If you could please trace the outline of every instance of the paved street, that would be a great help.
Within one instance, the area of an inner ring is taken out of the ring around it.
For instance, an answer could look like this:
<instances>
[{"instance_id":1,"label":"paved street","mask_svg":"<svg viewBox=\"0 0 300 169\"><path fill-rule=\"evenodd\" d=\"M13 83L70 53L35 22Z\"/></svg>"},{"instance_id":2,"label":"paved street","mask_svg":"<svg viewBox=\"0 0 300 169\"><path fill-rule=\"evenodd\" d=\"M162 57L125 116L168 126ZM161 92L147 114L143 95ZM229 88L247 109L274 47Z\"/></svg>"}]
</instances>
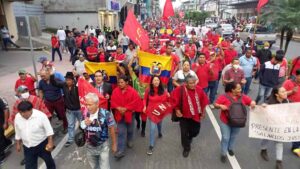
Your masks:
<instances>
[{"instance_id":1,"label":"paved street","mask_svg":"<svg viewBox=\"0 0 300 169\"><path fill-rule=\"evenodd\" d=\"M112 156L110 161L112 169L203 169L240 169L273 169L275 166L275 146L272 142L269 146L269 153L271 160L268 162L263 161L259 155L260 149L259 150L260 140L252 139L248 139L248 127L242 129L238 137L235 152L237 161L231 158L231 164L228 160L225 165L220 162L220 143L218 135L219 111L213 110L211 116L207 115L205 119L202 123L200 134L193 142L192 146L192 150L188 158L182 158L182 150L180 142L180 133L178 123L172 123L169 116L163 122L163 139L156 139L156 145L152 157L146 154L149 142L149 128L147 128L145 138L140 137L140 133L135 128L134 147L126 152L126 156L118 162ZM13 88L15 81L18 76L16 72L18 69L23 68L33 73L32 63L31 59L30 52L14 51L5 52L0 50L0 95L8 99L10 106L14 103L13 94ZM55 159L58 169L76 169L89 168L85 155L84 148L78 148L74 145L68 148L60 147L64 142L64 135L58 132L55 137L57 148L54 153L56 154ZM291 144L287 143L284 146L284 153L283 164L285 169L300 169L300 161L290 151ZM23 154L17 154L13 147L10 155L2 167L4 169L15 169L22 168L19 164L22 158ZM65 55L63 62L55 62L56 69L64 74L72 68L71 64L67 61L69 57ZM287 56L292 57L296 56L300 46L299 42L291 42ZM257 84L253 84L249 95L254 99L257 94ZM35 56L48 55L44 52L35 52ZM223 87L219 87L218 93L223 93ZM38 65L38 70L40 69L40 65Z\"/></svg>"}]
</instances>

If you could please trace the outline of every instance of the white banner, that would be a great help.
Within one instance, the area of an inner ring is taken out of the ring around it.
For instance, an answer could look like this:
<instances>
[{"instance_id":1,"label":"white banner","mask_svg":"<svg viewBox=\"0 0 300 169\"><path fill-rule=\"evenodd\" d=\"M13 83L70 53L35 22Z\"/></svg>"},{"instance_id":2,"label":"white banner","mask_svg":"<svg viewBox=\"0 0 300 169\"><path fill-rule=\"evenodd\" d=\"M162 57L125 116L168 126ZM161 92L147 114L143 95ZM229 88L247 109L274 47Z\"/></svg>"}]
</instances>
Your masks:
<instances>
[{"instance_id":1,"label":"white banner","mask_svg":"<svg viewBox=\"0 0 300 169\"><path fill-rule=\"evenodd\" d=\"M250 111L249 132L249 137L254 138L264 139L282 142L291 142L300 141L300 103L291 103L289 104L285 104L267 105L266 107L258 106L254 109Z\"/></svg>"}]
</instances>

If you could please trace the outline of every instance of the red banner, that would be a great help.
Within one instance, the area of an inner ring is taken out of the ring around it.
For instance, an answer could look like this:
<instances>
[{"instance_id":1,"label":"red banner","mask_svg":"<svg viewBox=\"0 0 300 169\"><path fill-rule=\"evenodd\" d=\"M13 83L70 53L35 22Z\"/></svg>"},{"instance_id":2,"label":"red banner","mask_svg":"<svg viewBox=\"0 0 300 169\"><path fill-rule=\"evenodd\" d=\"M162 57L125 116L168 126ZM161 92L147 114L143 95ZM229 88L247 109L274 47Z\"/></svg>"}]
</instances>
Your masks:
<instances>
[{"instance_id":1,"label":"red banner","mask_svg":"<svg viewBox=\"0 0 300 169\"><path fill-rule=\"evenodd\" d=\"M257 5L257 10L259 14L261 9L261 8L267 4L268 2L268 0L259 0L259 1Z\"/></svg>"},{"instance_id":2,"label":"red banner","mask_svg":"<svg viewBox=\"0 0 300 169\"><path fill-rule=\"evenodd\" d=\"M173 108L170 102L164 102L166 103L161 103L156 105L152 107L148 107L147 110L147 115L151 121L152 121L157 124L158 123L163 120L163 118L169 114L171 114L173 110Z\"/></svg>"},{"instance_id":3,"label":"red banner","mask_svg":"<svg viewBox=\"0 0 300 169\"><path fill-rule=\"evenodd\" d=\"M81 107L81 111L82 111L84 115L87 111L87 109L85 105L85 101L84 97L89 93L96 93L98 95L99 99L99 107L106 109L107 109L108 103L107 99L102 96L98 91L98 90L91 85L91 84L81 77L78 80L78 92L80 100Z\"/></svg>"},{"instance_id":4,"label":"red banner","mask_svg":"<svg viewBox=\"0 0 300 169\"><path fill-rule=\"evenodd\" d=\"M170 0L166 0L164 7L163 14L162 18L165 20L167 20L170 18L168 17L175 16L174 11L172 4L172 1Z\"/></svg>"},{"instance_id":5,"label":"red banner","mask_svg":"<svg viewBox=\"0 0 300 169\"><path fill-rule=\"evenodd\" d=\"M123 30L126 35L134 42L139 46L140 46L142 50L144 50L148 49L149 45L149 41L148 32L144 30L134 15L132 10L131 9L128 13L126 20L124 24L124 28Z\"/></svg>"}]
</instances>

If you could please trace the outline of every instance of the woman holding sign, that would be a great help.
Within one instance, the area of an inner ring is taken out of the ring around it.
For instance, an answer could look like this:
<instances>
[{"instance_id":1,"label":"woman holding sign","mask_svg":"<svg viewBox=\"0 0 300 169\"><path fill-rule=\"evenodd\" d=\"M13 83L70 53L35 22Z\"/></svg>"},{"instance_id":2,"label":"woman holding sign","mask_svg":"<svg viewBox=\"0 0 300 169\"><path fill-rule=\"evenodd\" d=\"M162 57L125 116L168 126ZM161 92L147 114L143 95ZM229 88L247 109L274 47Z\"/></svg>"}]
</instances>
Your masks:
<instances>
[{"instance_id":1,"label":"woman holding sign","mask_svg":"<svg viewBox=\"0 0 300 169\"><path fill-rule=\"evenodd\" d=\"M275 88L273 89L271 94L267 101L267 104L275 104L290 103L290 102L287 98L287 92L285 88L283 87L279 87L281 88ZM282 169L283 148L283 143L281 142L275 142L276 152L276 169ZM263 139L261 143L261 156L265 161L269 161L269 159L267 151L267 146L269 142L269 140L267 140ZM264 104L261 106L265 107L268 105Z\"/></svg>"},{"instance_id":2,"label":"woman holding sign","mask_svg":"<svg viewBox=\"0 0 300 169\"><path fill-rule=\"evenodd\" d=\"M170 95L169 94L164 88L159 77L160 76L153 76L151 79L150 87L146 90L144 97L144 107L143 112L146 113L149 118L150 122L150 144L149 149L147 152L148 155L152 155L154 146L155 138L155 128L157 125L158 131L158 138L162 138L161 128L162 126L162 119L166 113L166 112L169 108L170 112L171 110L166 103L168 100Z\"/></svg>"},{"instance_id":3,"label":"woman holding sign","mask_svg":"<svg viewBox=\"0 0 300 169\"><path fill-rule=\"evenodd\" d=\"M245 127L247 119L247 111L245 107L246 105L254 108L256 104L250 97L241 93L242 89L240 84L232 82L225 85L225 94L219 96L215 103L215 108L221 109L220 120L220 127L222 135L221 144L221 162L226 163L226 157L227 151L231 157L235 154L233 150L236 138L239 132L240 128Z\"/></svg>"}]
</instances>

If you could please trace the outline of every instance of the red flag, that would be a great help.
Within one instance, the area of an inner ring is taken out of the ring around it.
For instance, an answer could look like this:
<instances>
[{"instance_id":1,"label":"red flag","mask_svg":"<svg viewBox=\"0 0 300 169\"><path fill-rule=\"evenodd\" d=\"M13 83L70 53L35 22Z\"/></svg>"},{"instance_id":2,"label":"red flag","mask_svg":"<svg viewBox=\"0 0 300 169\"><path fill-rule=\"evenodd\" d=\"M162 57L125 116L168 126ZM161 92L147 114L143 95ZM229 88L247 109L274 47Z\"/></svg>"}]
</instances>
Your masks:
<instances>
[{"instance_id":1,"label":"red flag","mask_svg":"<svg viewBox=\"0 0 300 169\"><path fill-rule=\"evenodd\" d=\"M166 0L164 7L163 14L163 18L164 20L168 20L168 18L175 15L174 12L174 11L171 0Z\"/></svg>"},{"instance_id":2,"label":"red flag","mask_svg":"<svg viewBox=\"0 0 300 169\"><path fill-rule=\"evenodd\" d=\"M163 102L165 103L161 103L154 106L150 107L147 108L147 115L151 121L152 121L157 124L158 123L163 120L164 117L171 113L172 113L173 108L170 102Z\"/></svg>"},{"instance_id":3,"label":"red flag","mask_svg":"<svg viewBox=\"0 0 300 169\"><path fill-rule=\"evenodd\" d=\"M81 108L82 111L84 115L87 111L87 109L85 105L85 100L84 98L86 94L91 93L96 93L98 95L99 99L99 107L106 109L107 109L108 103L106 98L104 98L104 96L100 94L96 88L95 88L88 82L84 79L80 77L78 80L78 92L80 100Z\"/></svg>"},{"instance_id":4,"label":"red flag","mask_svg":"<svg viewBox=\"0 0 300 169\"><path fill-rule=\"evenodd\" d=\"M142 50L144 50L148 49L149 43L149 41L148 32L144 30L140 24L137 20L132 10L131 9L128 13L124 26L124 33L134 42L139 46L140 46Z\"/></svg>"},{"instance_id":5,"label":"red flag","mask_svg":"<svg viewBox=\"0 0 300 169\"><path fill-rule=\"evenodd\" d=\"M267 4L268 2L268 0L259 0L259 1L257 5L257 10L259 14L261 9L261 8Z\"/></svg>"}]
</instances>

